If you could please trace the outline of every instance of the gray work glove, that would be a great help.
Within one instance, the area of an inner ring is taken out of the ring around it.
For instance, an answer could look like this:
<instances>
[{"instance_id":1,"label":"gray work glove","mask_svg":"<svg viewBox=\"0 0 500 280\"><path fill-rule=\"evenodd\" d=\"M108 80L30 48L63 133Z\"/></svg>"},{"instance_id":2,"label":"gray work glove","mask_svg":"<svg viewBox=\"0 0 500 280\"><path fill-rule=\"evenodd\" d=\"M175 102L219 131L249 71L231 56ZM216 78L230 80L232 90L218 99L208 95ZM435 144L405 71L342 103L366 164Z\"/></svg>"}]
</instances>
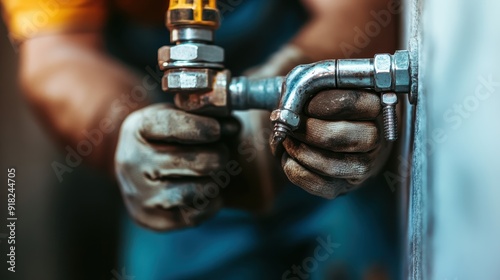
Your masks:
<instances>
[{"instance_id":1,"label":"gray work glove","mask_svg":"<svg viewBox=\"0 0 500 280\"><path fill-rule=\"evenodd\" d=\"M217 142L221 136L221 124L213 118L194 115L175 109L170 104L159 104L150 106L135 112L128 116L122 126L115 157L115 170L123 197L128 210L135 221L144 226L158 231L177 229L196 224L214 214L222 206L222 199L220 195L216 195L214 189L206 190L207 184L210 180L210 173L219 170L228 160L228 150L222 143ZM207 195L211 197L208 204L206 199Z\"/></svg>"},{"instance_id":2,"label":"gray work glove","mask_svg":"<svg viewBox=\"0 0 500 280\"><path fill-rule=\"evenodd\" d=\"M389 145L384 141L379 129L380 125L377 120L381 110L379 95L371 92L347 90L330 90L321 92L314 96L306 108L301 128L284 141L285 152L282 158L282 165L285 173L291 182L301 187L312 194L328 198L332 198L352 190L378 171L388 157Z\"/></svg>"}]
</instances>

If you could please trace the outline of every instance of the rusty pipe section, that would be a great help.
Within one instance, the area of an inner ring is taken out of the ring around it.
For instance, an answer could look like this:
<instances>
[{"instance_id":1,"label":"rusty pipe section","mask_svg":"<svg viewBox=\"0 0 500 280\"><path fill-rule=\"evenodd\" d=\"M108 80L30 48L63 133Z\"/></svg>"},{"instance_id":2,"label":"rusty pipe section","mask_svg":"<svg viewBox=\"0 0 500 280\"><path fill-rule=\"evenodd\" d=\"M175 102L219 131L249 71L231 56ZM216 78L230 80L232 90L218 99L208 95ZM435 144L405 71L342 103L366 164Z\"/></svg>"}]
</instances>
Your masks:
<instances>
[{"instance_id":1,"label":"rusty pipe section","mask_svg":"<svg viewBox=\"0 0 500 280\"><path fill-rule=\"evenodd\" d=\"M277 109L272 112L271 119L274 125L274 130L270 142L274 154L285 138L299 127L302 113L307 102L317 93L322 90L338 88L353 89L371 89L377 92L409 93L410 89L410 59L408 51L397 51L394 55L386 54L378 54L372 59L358 59L328 60L306 65L301 65L292 70L287 76L283 85L281 100Z\"/></svg>"},{"instance_id":2,"label":"rusty pipe section","mask_svg":"<svg viewBox=\"0 0 500 280\"><path fill-rule=\"evenodd\" d=\"M178 108L191 113L216 116L228 116L233 110L242 111L255 109L262 110L271 111L278 107L281 94L282 86L284 82L284 77L276 77L261 79L252 79L244 76L240 77L231 78L228 70L222 71L212 71L209 78L206 83L200 83L198 91L190 90L195 86L179 91L180 85L171 93L175 93L174 103ZM206 70L199 69L197 70L181 71L180 74L185 76L190 75L198 78L193 80L203 80ZM171 86L179 79L174 76L175 73L170 73L167 77L172 79Z\"/></svg>"}]
</instances>

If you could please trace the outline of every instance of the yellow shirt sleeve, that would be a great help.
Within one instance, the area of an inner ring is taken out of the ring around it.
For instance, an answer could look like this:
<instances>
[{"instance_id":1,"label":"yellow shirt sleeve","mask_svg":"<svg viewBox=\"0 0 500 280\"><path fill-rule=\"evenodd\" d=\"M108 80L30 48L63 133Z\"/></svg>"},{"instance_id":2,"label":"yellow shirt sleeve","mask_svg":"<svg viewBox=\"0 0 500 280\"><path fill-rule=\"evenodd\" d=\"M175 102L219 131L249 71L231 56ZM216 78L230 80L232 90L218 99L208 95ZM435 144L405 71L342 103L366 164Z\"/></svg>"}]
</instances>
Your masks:
<instances>
[{"instance_id":1,"label":"yellow shirt sleeve","mask_svg":"<svg viewBox=\"0 0 500 280\"><path fill-rule=\"evenodd\" d=\"M79 31L100 30L103 26L106 14L106 0L0 0L3 5L3 15L11 36L14 40L20 42L24 40L41 34L58 32L63 31Z\"/></svg>"}]
</instances>

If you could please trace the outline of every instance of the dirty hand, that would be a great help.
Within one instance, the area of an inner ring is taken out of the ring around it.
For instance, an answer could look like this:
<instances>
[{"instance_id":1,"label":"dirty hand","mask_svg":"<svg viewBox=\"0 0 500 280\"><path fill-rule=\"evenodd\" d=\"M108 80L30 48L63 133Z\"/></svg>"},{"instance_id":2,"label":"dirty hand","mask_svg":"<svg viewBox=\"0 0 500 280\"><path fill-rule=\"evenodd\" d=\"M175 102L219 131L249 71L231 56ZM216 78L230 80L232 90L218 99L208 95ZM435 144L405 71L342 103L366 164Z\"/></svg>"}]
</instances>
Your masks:
<instances>
[{"instance_id":1,"label":"dirty hand","mask_svg":"<svg viewBox=\"0 0 500 280\"><path fill-rule=\"evenodd\" d=\"M210 180L209 174L219 169L227 161L228 151L222 144L217 142L221 135L221 126L217 120L207 117L197 116L174 109L172 105L166 104L159 104L150 106L129 115L122 125L119 141L115 157L115 169L122 194L128 210L131 215L139 224L155 230L168 230L180 228L196 224L212 215L220 208L222 203L220 196L215 196L206 204L199 200L200 194L215 190L204 190Z\"/></svg>"},{"instance_id":2,"label":"dirty hand","mask_svg":"<svg viewBox=\"0 0 500 280\"><path fill-rule=\"evenodd\" d=\"M328 198L332 198L352 190L376 172L376 168L385 161L388 148L384 147L377 120L381 109L379 95L365 91L339 90L329 90L321 92L314 96L306 108L301 126L292 137L288 137L284 142L285 152L282 159L282 165L289 180L312 194Z\"/></svg>"}]
</instances>

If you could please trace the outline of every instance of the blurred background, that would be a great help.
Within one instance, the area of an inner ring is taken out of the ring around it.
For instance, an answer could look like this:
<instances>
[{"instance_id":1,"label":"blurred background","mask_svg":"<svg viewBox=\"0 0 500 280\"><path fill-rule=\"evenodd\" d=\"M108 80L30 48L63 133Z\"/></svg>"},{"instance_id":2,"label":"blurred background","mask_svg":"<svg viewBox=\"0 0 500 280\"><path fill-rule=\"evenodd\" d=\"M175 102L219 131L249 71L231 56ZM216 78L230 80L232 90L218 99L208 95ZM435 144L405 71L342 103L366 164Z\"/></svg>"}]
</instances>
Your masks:
<instances>
[{"instance_id":1,"label":"blurred background","mask_svg":"<svg viewBox=\"0 0 500 280\"><path fill-rule=\"evenodd\" d=\"M5 183L0 189L2 226L0 230L0 261L2 265L0 272L0 279L113 279L113 271L122 271L117 266L116 257L118 238L118 224L123 208L118 190L111 182L82 166L69 173L65 174L63 183L59 183L51 164L55 161L64 162L64 157L38 123L19 90L17 82L17 59L16 50L9 40L4 23L0 22L0 128L1 182L7 182L7 168L16 168L16 214L18 218L16 225L16 274L7 274L6 265L7 239L3 238L9 233L4 225L7 214L7 187Z\"/></svg>"}]
</instances>

